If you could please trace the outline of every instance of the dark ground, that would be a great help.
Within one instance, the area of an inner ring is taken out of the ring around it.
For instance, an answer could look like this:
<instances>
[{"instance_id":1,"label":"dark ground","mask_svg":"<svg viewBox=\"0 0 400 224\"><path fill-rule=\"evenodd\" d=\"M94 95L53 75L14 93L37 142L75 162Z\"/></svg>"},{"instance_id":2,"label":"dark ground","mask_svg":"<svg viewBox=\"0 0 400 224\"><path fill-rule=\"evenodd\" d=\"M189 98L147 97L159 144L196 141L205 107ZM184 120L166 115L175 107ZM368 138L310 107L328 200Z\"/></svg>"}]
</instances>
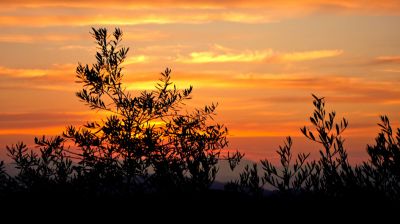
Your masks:
<instances>
[{"instance_id":1,"label":"dark ground","mask_svg":"<svg viewBox=\"0 0 400 224\"><path fill-rule=\"evenodd\" d=\"M29 219L35 223L40 220L59 222L69 220L80 219L90 221L109 221L113 224L128 217L128 223L140 222L144 223L158 221L197 223L209 222L213 220L219 220L224 223L232 221L236 222L242 220L247 224L251 220L255 223L266 223L276 220L284 222L291 221L328 223L334 222L345 222L350 220L367 221L377 220L379 224L391 220L396 223L399 217L399 203L387 200L356 199L345 199L323 198L315 196L299 197L291 197L271 196L260 198L256 198L237 193L215 190L200 193L168 193L146 194L131 196L96 196L57 194L22 194L10 195L1 198L1 206L0 215L4 219L15 221Z\"/></svg>"}]
</instances>

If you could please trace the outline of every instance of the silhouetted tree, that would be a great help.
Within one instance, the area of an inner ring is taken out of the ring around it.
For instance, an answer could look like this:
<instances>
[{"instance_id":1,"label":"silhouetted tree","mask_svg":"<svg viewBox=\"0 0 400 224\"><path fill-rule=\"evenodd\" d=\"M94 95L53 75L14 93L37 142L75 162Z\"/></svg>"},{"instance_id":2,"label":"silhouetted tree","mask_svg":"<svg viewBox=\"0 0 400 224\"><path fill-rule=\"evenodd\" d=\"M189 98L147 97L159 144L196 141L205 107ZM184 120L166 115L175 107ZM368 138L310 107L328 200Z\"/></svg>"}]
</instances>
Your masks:
<instances>
[{"instance_id":1,"label":"silhouetted tree","mask_svg":"<svg viewBox=\"0 0 400 224\"><path fill-rule=\"evenodd\" d=\"M319 150L320 158L315 167L315 172L310 175L310 179L306 180L306 184L308 189L334 196L338 196L344 193L344 191L356 185L354 172L348 161L347 153L344 147L344 140L341 135L348 126L348 121L344 118L341 119L339 124L335 122L336 113L333 111L327 114L325 107L325 99L313 95L313 104L315 108L313 114L310 118L311 125L314 127L314 131L305 126L300 130L306 138L321 145L323 149Z\"/></svg>"},{"instance_id":2,"label":"silhouetted tree","mask_svg":"<svg viewBox=\"0 0 400 224\"><path fill-rule=\"evenodd\" d=\"M158 190L204 190L209 188L214 180L217 172L217 164L220 157L220 150L227 145L226 135L228 130L222 125L208 122L215 113L217 105L213 104L200 109L195 109L192 113L182 112L186 100L191 99L192 87L179 91L171 81L171 70L167 68L162 74L154 90L142 91L138 96L134 96L122 86L123 70L122 65L130 48L121 47L122 31L116 28L112 36L104 28L96 29L92 28L92 34L98 46L98 51L96 55L97 62L91 66L79 64L76 71L78 82L83 83L84 87L81 91L77 92L77 96L91 108L96 110L108 112L108 117L101 122L89 122L83 128L68 127L64 135L67 139L71 139L78 148L80 160L76 169L79 177L96 184L105 183L107 189L116 183L121 183L127 192L154 188Z\"/></svg>"}]
</instances>

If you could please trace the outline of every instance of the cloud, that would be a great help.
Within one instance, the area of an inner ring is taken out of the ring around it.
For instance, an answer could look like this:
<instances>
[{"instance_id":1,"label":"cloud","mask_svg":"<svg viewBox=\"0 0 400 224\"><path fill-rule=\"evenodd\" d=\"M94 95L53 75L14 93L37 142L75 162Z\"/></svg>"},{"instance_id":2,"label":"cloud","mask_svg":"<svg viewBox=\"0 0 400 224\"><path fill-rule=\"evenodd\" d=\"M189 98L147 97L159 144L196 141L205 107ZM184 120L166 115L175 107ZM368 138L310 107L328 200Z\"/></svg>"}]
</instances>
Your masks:
<instances>
[{"instance_id":1,"label":"cloud","mask_svg":"<svg viewBox=\"0 0 400 224\"><path fill-rule=\"evenodd\" d=\"M75 76L75 65L67 64L62 65L54 65L50 68L46 69L21 69L5 67L0 67L0 88L5 89L38 89L60 91L73 91L76 89Z\"/></svg>"},{"instance_id":2,"label":"cloud","mask_svg":"<svg viewBox=\"0 0 400 224\"><path fill-rule=\"evenodd\" d=\"M390 73L400 73L400 70L398 69L384 69L382 70L378 70L380 71Z\"/></svg>"},{"instance_id":3,"label":"cloud","mask_svg":"<svg viewBox=\"0 0 400 224\"><path fill-rule=\"evenodd\" d=\"M47 134L60 134L64 130L66 126L71 125L78 125L82 124L91 119L94 115L89 112L84 113L80 112L61 113L41 112L34 112L32 113L0 113L0 135L13 134L33 134L38 135L46 133Z\"/></svg>"},{"instance_id":4,"label":"cloud","mask_svg":"<svg viewBox=\"0 0 400 224\"><path fill-rule=\"evenodd\" d=\"M191 63L195 64L206 63L217 63L240 62L266 62L271 63L276 62L280 63L295 62L307 61L333 57L340 56L343 52L343 50L321 50L307 51L284 53L286 52L276 52L270 49L258 51L246 50L242 51L231 49L218 45L214 45L210 51L194 52L189 53L189 55L185 56L179 55L176 59L177 62L184 63Z\"/></svg>"},{"instance_id":5,"label":"cloud","mask_svg":"<svg viewBox=\"0 0 400 224\"><path fill-rule=\"evenodd\" d=\"M39 112L33 112L31 113L0 113L0 129L14 128L25 127L30 128L47 126L62 125L68 125L68 122L75 121L85 121L94 115L90 113L82 113L78 112L70 113L72 112L66 113L61 113Z\"/></svg>"},{"instance_id":6,"label":"cloud","mask_svg":"<svg viewBox=\"0 0 400 224\"><path fill-rule=\"evenodd\" d=\"M28 44L47 43L51 43L66 44L59 49L63 50L80 49L86 50L90 49L94 49L94 47L82 44L82 41L88 40L89 36L88 32L86 32L79 34L53 32L51 33L12 33L14 34L4 33L0 34L0 43L19 43ZM123 38L124 42L126 41L143 42L159 40L166 39L170 35L164 32L144 29L126 29L124 33Z\"/></svg>"},{"instance_id":7,"label":"cloud","mask_svg":"<svg viewBox=\"0 0 400 224\"><path fill-rule=\"evenodd\" d=\"M0 34L0 42L13 43L32 43L43 42L41 43L48 42L67 42L81 40L81 39L87 37L82 35L66 34L56 34L46 33L42 33L40 34Z\"/></svg>"},{"instance_id":8,"label":"cloud","mask_svg":"<svg viewBox=\"0 0 400 224\"><path fill-rule=\"evenodd\" d=\"M287 19L300 18L311 15L319 14L352 15L400 15L400 3L395 0L384 0L377 2L354 1L336 0L327 2L322 0L312 1L305 0L301 1L264 1L260 0L246 1L239 0L229 1L185 1L181 0L129 1L119 0L115 1L105 0L68 1L54 0L40 0L36 1L28 0L15 1L9 0L2 0L0 4L0 12L4 12L0 18L0 26L7 27L39 27L62 26L125 25L156 24L199 24L222 21L249 24L255 24L276 22ZM23 37L19 41L30 41Z\"/></svg>"},{"instance_id":9,"label":"cloud","mask_svg":"<svg viewBox=\"0 0 400 224\"><path fill-rule=\"evenodd\" d=\"M237 62L259 62L263 61L272 56L272 51L268 50L264 51L246 51L239 53L224 53L220 54L213 52L209 51L205 52L193 52L189 54L189 57L178 57L176 61L183 63L214 63Z\"/></svg>"},{"instance_id":10,"label":"cloud","mask_svg":"<svg viewBox=\"0 0 400 224\"><path fill-rule=\"evenodd\" d=\"M47 73L48 75L48 70L42 69L16 69L4 67L0 67L0 74L5 75L17 77L38 77L45 76Z\"/></svg>"},{"instance_id":11,"label":"cloud","mask_svg":"<svg viewBox=\"0 0 400 224\"><path fill-rule=\"evenodd\" d=\"M320 59L324 58L335 57L341 55L343 52L343 50L318 50L316 51L308 51L300 52L286 53L279 56L279 59L282 61L291 62L306 61Z\"/></svg>"},{"instance_id":12,"label":"cloud","mask_svg":"<svg viewBox=\"0 0 400 224\"><path fill-rule=\"evenodd\" d=\"M399 104L400 92L396 86L400 84L399 81L393 81L371 80L361 77L351 77L340 75L327 75L321 76L317 75L313 76L300 75L290 75L286 76L282 76L278 79L274 78L260 79L253 79L243 80L244 83L248 82L248 88L258 88L262 86L267 89L278 91L285 91L279 95L262 98L267 102L273 104L286 102L291 103L295 102L298 103L310 101L307 97L312 92L320 94L328 98L330 102L345 104L359 104L392 105ZM298 92L296 93L306 92L307 95L293 95L292 92ZM285 92L290 90L290 95Z\"/></svg>"},{"instance_id":13,"label":"cloud","mask_svg":"<svg viewBox=\"0 0 400 224\"><path fill-rule=\"evenodd\" d=\"M31 68L33 69L26 68L22 69L18 68L13 68L0 66L0 73L2 76L19 77L28 77L33 78L37 77L54 76L52 77L61 76L66 76L64 75L68 74L72 73L70 72L75 70L75 65L70 64L66 64L60 65L56 64L51 67L52 68L44 69L39 69Z\"/></svg>"},{"instance_id":14,"label":"cloud","mask_svg":"<svg viewBox=\"0 0 400 224\"><path fill-rule=\"evenodd\" d=\"M155 30L137 29L130 30L126 31L123 36L123 40L132 41L138 42L137 41L143 42L150 41L161 40L169 38L171 36L168 33Z\"/></svg>"},{"instance_id":15,"label":"cloud","mask_svg":"<svg viewBox=\"0 0 400 224\"><path fill-rule=\"evenodd\" d=\"M64 45L60 47L59 48L59 49L64 51L73 50L78 50L82 51L83 49L83 51L92 52L94 48L92 47L81 45Z\"/></svg>"},{"instance_id":16,"label":"cloud","mask_svg":"<svg viewBox=\"0 0 400 224\"><path fill-rule=\"evenodd\" d=\"M125 61L124 62L125 65L136 64L141 63L145 63L149 62L149 57L144 55L139 55L135 56L127 57Z\"/></svg>"},{"instance_id":17,"label":"cloud","mask_svg":"<svg viewBox=\"0 0 400 224\"><path fill-rule=\"evenodd\" d=\"M119 25L117 26L128 25L155 24L202 24L217 21L222 21L242 23L266 23L275 21L271 17L263 13L249 13L238 10L226 13L222 10L202 11L193 10L189 11L181 11L177 12L164 10L155 9L150 12L146 10L133 12L125 11L121 15L119 12L103 14L93 13L85 13L74 15L70 14L58 15L47 15L45 11L44 14L32 16L24 15L10 15L0 16L0 26L7 27L41 27L64 26L82 26L105 25ZM165 36L158 34L156 38L164 38Z\"/></svg>"},{"instance_id":18,"label":"cloud","mask_svg":"<svg viewBox=\"0 0 400 224\"><path fill-rule=\"evenodd\" d=\"M305 0L294 1L290 0L273 0L269 1L259 0L222 0L218 1L212 0L195 1L177 0L155 0L151 1L143 0L116 0L112 1L108 0L74 0L70 1L56 0L2 0L0 5L12 7L27 7L31 8L44 7L71 7L75 8L79 7L96 8L124 8L133 9L138 8L145 9L149 9L157 7L167 8L178 8L189 9L193 8L208 9L235 8L239 7L244 8L254 8L267 7L275 9L281 9L292 10L296 9L304 11L305 9L316 10L327 10L328 7L343 11L358 11L365 12L375 11L375 13L384 12L397 12L400 7L400 3L396 0L367 1L363 0L355 0L351 1L343 0L334 0L330 1L322 0L315 0L311 1Z\"/></svg>"},{"instance_id":19,"label":"cloud","mask_svg":"<svg viewBox=\"0 0 400 224\"><path fill-rule=\"evenodd\" d=\"M400 64L400 56L398 55L394 55L396 56L382 56L376 57L374 61L373 60L373 64Z\"/></svg>"},{"instance_id":20,"label":"cloud","mask_svg":"<svg viewBox=\"0 0 400 224\"><path fill-rule=\"evenodd\" d=\"M199 90L200 98L205 99L201 102L209 102L210 98L214 99L218 96L221 101L225 103L225 109L238 110L237 105L246 110L253 112L254 108L249 108L243 104L250 99L247 97L253 98L262 95L266 96L251 100L252 105L274 105L294 103L297 105L305 103L310 101L310 94L315 93L328 97L330 102L351 105L399 105L400 92L397 87L400 84L398 80L391 80L369 79L369 76L361 77L357 77L346 75L325 74L313 73L309 72L303 73L243 73L233 70L224 70L226 71L204 72L175 72L174 70L172 75L174 84L179 88L185 88L190 84L194 86L196 92ZM148 73L136 72L140 75L133 74L127 77L126 85L128 90L134 90L153 89L157 75ZM247 99L244 101L230 101L229 96L240 99ZM214 94L204 94L209 92Z\"/></svg>"},{"instance_id":21,"label":"cloud","mask_svg":"<svg viewBox=\"0 0 400 224\"><path fill-rule=\"evenodd\" d=\"M0 2L1 11L5 12L0 18L0 25L6 27L14 27L18 26L27 27L72 26L113 25L165 24L179 23L186 24L197 24L221 21L240 23L268 23L305 16L313 14L340 13L368 15L400 15L400 3L393 0L380 1L367 4L362 0L349 2L344 0L329 1L329 4L322 0L318 1L244 1L240 0L232 1L171 1L167 0L143 1L129 1L89 0L83 1L40 0L36 1L28 0L15 1L5 0ZM21 41L31 41L23 37L19 37Z\"/></svg>"}]
</instances>

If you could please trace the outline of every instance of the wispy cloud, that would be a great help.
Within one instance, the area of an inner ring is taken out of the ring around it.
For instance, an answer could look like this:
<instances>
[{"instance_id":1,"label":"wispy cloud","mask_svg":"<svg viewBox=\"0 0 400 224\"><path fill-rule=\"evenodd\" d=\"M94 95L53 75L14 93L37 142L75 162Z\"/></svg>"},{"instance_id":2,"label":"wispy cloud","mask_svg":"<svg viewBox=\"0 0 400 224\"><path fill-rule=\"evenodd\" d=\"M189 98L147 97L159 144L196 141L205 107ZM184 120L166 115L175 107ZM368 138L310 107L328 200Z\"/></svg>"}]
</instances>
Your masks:
<instances>
[{"instance_id":1,"label":"wispy cloud","mask_svg":"<svg viewBox=\"0 0 400 224\"><path fill-rule=\"evenodd\" d=\"M242 23L266 23L275 21L268 16L261 13L258 14L235 11L227 13L219 10L203 12L204 11L190 11L172 12L156 10L153 12L149 12L144 10L133 13L124 12L128 15L121 15L117 12L114 14L103 15L95 14L63 15L46 15L25 16L17 15L13 16L9 15L5 16L0 16L0 26L9 27L40 27L63 26L82 26L105 25L130 25L153 24L173 24L177 23L182 24L201 24L216 21L222 21ZM160 38L161 34L157 37Z\"/></svg>"},{"instance_id":2,"label":"wispy cloud","mask_svg":"<svg viewBox=\"0 0 400 224\"><path fill-rule=\"evenodd\" d=\"M61 134L67 125L75 125L82 124L86 121L92 119L95 115L89 112L58 113L44 112L34 112L32 113L0 113L0 135L15 134L36 134L34 135L43 134Z\"/></svg>"},{"instance_id":3,"label":"wispy cloud","mask_svg":"<svg viewBox=\"0 0 400 224\"><path fill-rule=\"evenodd\" d=\"M308 16L322 13L360 15L400 15L400 3L395 0L384 0L367 4L361 0L352 1L338 0L326 2L322 0L312 1L305 0L301 1L265 1L261 0L245 1L238 0L234 1L183 1L179 0L134 1L84 0L80 1L42 0L35 1L29 0L14 1L10 0L0 1L1 11L5 12L0 18L0 26L9 27L40 27L63 26L124 25L157 24L200 24L220 21L247 24L261 24Z\"/></svg>"},{"instance_id":4,"label":"wispy cloud","mask_svg":"<svg viewBox=\"0 0 400 224\"><path fill-rule=\"evenodd\" d=\"M47 75L49 72L49 70L41 69L16 69L4 67L0 67L0 74L5 75L17 77L41 77Z\"/></svg>"},{"instance_id":5,"label":"wispy cloud","mask_svg":"<svg viewBox=\"0 0 400 224\"><path fill-rule=\"evenodd\" d=\"M209 51L203 52L194 52L190 53L188 57L178 57L176 61L183 63L214 63L237 62L262 62L268 58L272 57L273 54L271 50L267 50L265 51L247 51L236 53L218 53Z\"/></svg>"},{"instance_id":6,"label":"wispy cloud","mask_svg":"<svg viewBox=\"0 0 400 224\"><path fill-rule=\"evenodd\" d=\"M400 69L384 69L382 70L379 71L390 73L400 73Z\"/></svg>"},{"instance_id":7,"label":"wispy cloud","mask_svg":"<svg viewBox=\"0 0 400 224\"><path fill-rule=\"evenodd\" d=\"M189 55L185 56L179 55L176 60L177 62L186 63L216 63L239 62L263 62L274 63L297 62L315 60L325 58L335 57L341 55L343 52L343 50L315 50L311 51L291 52L276 52L270 49L263 50L259 51L245 50L243 51L231 49L218 45L214 45L210 51L194 52L189 53Z\"/></svg>"},{"instance_id":8,"label":"wispy cloud","mask_svg":"<svg viewBox=\"0 0 400 224\"><path fill-rule=\"evenodd\" d=\"M291 62L306 61L320 59L324 58L335 57L341 55L343 52L343 50L338 50L334 49L336 50L325 50L305 51L301 52L285 53L283 54L278 56L279 60L287 62Z\"/></svg>"},{"instance_id":9,"label":"wispy cloud","mask_svg":"<svg viewBox=\"0 0 400 224\"><path fill-rule=\"evenodd\" d=\"M42 112L34 112L32 113L0 113L0 129L13 128L17 128L23 126L31 128L36 127L41 127L49 125L61 125L65 124L66 125L71 121L84 121L90 118L94 114L85 112L86 113L77 112L61 113L63 112L58 113Z\"/></svg>"},{"instance_id":10,"label":"wispy cloud","mask_svg":"<svg viewBox=\"0 0 400 224\"><path fill-rule=\"evenodd\" d=\"M375 64L390 64L394 63L396 64L400 64L400 55L395 55L393 56L382 56L376 57L374 61L372 62Z\"/></svg>"},{"instance_id":11,"label":"wispy cloud","mask_svg":"<svg viewBox=\"0 0 400 224\"><path fill-rule=\"evenodd\" d=\"M21 69L5 67L0 67L0 88L7 89L20 89L22 92L22 89L40 89L44 90L67 91L74 91L76 83L74 82L75 78L75 66L70 64L65 64L63 65L54 65L50 68L46 69Z\"/></svg>"},{"instance_id":12,"label":"wispy cloud","mask_svg":"<svg viewBox=\"0 0 400 224\"><path fill-rule=\"evenodd\" d=\"M82 45L78 45L71 44L67 45L64 45L58 48L61 50L67 51L70 50L77 50L90 52L94 51L94 48L92 47Z\"/></svg>"},{"instance_id":13,"label":"wispy cloud","mask_svg":"<svg viewBox=\"0 0 400 224\"><path fill-rule=\"evenodd\" d=\"M59 76L63 76L67 74L69 74L75 70L75 65L69 64L59 65L55 64L57 65L53 65L51 68L45 69L37 69L33 68L31 69L27 68L25 69L5 67L0 66L0 75L14 77L37 77L52 76L54 77Z\"/></svg>"},{"instance_id":14,"label":"wispy cloud","mask_svg":"<svg viewBox=\"0 0 400 224\"><path fill-rule=\"evenodd\" d=\"M115 1L105 0L84 0L78 1L46 0L20 0L16 1L10 0L1 0L0 5L0 12L4 12L0 18L0 26L7 27L40 27L63 26L124 25L157 24L198 24L221 21L248 24L258 24L269 23L323 13L353 15L400 15L400 3L396 0L385 0L366 3L362 0L349 1L343 0L336 0L327 2L323 0L310 1L306 0L294 1L288 0L272 1L254 0L244 1L240 0L226 1L187 1L179 0L131 1L119 0ZM19 41L30 41L23 38Z\"/></svg>"},{"instance_id":15,"label":"wispy cloud","mask_svg":"<svg viewBox=\"0 0 400 224\"><path fill-rule=\"evenodd\" d=\"M125 61L124 62L125 65L136 64L142 63L146 63L150 60L148 56L142 55L137 55L135 56L127 57Z\"/></svg>"},{"instance_id":16,"label":"wispy cloud","mask_svg":"<svg viewBox=\"0 0 400 224\"><path fill-rule=\"evenodd\" d=\"M63 33L59 32L57 33L15 33L14 34L4 33L0 34L0 43L21 43L25 44L50 43L56 43L62 45L60 48L62 50L73 50L77 49L90 50L96 49L91 45L83 45L89 43L85 40L88 40L89 36L88 32L83 33L79 34ZM168 33L159 31L143 29L130 29L124 32L123 39L124 41L143 42L153 41L165 39L169 37Z\"/></svg>"},{"instance_id":17,"label":"wispy cloud","mask_svg":"<svg viewBox=\"0 0 400 224\"><path fill-rule=\"evenodd\" d=\"M275 105L293 103L300 104L310 101L310 93L322 94L330 99L330 102L351 105L359 104L394 105L399 103L400 92L396 86L400 84L398 80L391 80L387 81L372 79L365 77L356 77L345 75L302 73L253 73L249 74L232 71L227 71L221 72L210 72L196 73L184 72L173 73L173 81L179 89L186 87L190 84L194 85L196 92L200 90L200 96L204 91L217 92L222 92L215 95L224 95L223 101L227 107L236 110L237 105L241 105L240 108L247 108L242 102L231 102L226 97L224 92L229 92L239 99L262 94L268 95L257 101L252 101L252 105ZM150 74L138 77L134 74L126 83L128 90L154 89L156 76ZM254 108L248 108L251 112ZM208 94L203 97L210 97Z\"/></svg>"},{"instance_id":18,"label":"wispy cloud","mask_svg":"<svg viewBox=\"0 0 400 224\"><path fill-rule=\"evenodd\" d=\"M351 1L343 0L333 0L328 2L324 0L315 0L311 1L305 0L294 1L288 0L274 0L270 1L258 0L249 0L245 1L241 0L224 0L216 1L212 0L196 1L174 0L155 0L151 1L143 0L127 0L116 0L112 1L108 0L87 0L73 1L51 0L20 0L16 1L12 0L3 0L0 4L5 5L10 5L13 7L27 7L31 8L42 7L73 7L102 8L124 8L133 9L137 8L146 9L150 9L155 7L172 8L181 8L186 9L191 8L210 9L233 8L241 7L244 8L250 8L269 7L275 9L284 9L292 11L296 9L303 11L309 8L309 11L326 10L327 6L338 11L352 11L376 13L382 12L397 12L400 7L400 3L396 0L369 1L367 5L364 0L355 0Z\"/></svg>"},{"instance_id":19,"label":"wispy cloud","mask_svg":"<svg viewBox=\"0 0 400 224\"><path fill-rule=\"evenodd\" d=\"M0 42L13 43L28 43L47 42L67 42L81 40L86 36L81 35L67 34L60 34L43 33L39 34L0 34Z\"/></svg>"},{"instance_id":20,"label":"wispy cloud","mask_svg":"<svg viewBox=\"0 0 400 224\"><path fill-rule=\"evenodd\" d=\"M161 40L166 39L170 37L170 34L165 32L163 32L156 30L138 29L134 29L132 30L128 30L130 31L124 33L123 38L124 40L131 41L138 41L143 42L150 41Z\"/></svg>"}]
</instances>

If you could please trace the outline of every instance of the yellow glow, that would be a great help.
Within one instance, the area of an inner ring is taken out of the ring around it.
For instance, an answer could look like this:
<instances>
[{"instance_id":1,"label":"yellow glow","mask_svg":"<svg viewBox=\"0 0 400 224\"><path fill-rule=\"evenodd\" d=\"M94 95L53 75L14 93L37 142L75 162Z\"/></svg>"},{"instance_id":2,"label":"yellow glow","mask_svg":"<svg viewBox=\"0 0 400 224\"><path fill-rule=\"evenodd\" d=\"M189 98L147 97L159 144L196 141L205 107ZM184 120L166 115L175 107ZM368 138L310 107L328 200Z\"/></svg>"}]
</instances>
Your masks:
<instances>
[{"instance_id":1,"label":"yellow glow","mask_svg":"<svg viewBox=\"0 0 400 224\"><path fill-rule=\"evenodd\" d=\"M241 53L221 53L221 54L213 52L207 51L209 52L194 52L190 53L190 57L188 58L179 58L178 57L177 62L188 63L210 63L233 62L260 62L264 60L268 57L271 57L273 53L270 49L265 51L260 51L262 52L256 51L254 52L248 51Z\"/></svg>"},{"instance_id":2,"label":"yellow glow","mask_svg":"<svg viewBox=\"0 0 400 224\"><path fill-rule=\"evenodd\" d=\"M287 53L280 55L279 59L283 61L289 62L293 62L306 61L324 58L335 57L340 55L344 52L341 50L319 50L317 51L307 51L301 52Z\"/></svg>"},{"instance_id":3,"label":"yellow glow","mask_svg":"<svg viewBox=\"0 0 400 224\"><path fill-rule=\"evenodd\" d=\"M148 57L144 55L138 55L136 56L128 57L124 62L124 64L128 65L132 64L145 63L149 61L149 57Z\"/></svg>"},{"instance_id":4,"label":"yellow glow","mask_svg":"<svg viewBox=\"0 0 400 224\"><path fill-rule=\"evenodd\" d=\"M4 67L0 67L0 73L2 74L6 74L17 77L38 77L46 75L49 71L48 70L40 69L12 69Z\"/></svg>"},{"instance_id":5,"label":"yellow glow","mask_svg":"<svg viewBox=\"0 0 400 224\"><path fill-rule=\"evenodd\" d=\"M248 50L244 51L240 51L227 48L220 45L213 45L213 51L195 52L190 53L188 57L183 57L181 56L176 59L177 62L186 63L216 63L239 62L265 62L272 63L276 62L280 63L285 62L297 62L314 60L324 58L335 57L341 55L343 52L343 50L321 50L309 51L286 53L279 52L275 52L270 49L259 51L252 51Z\"/></svg>"},{"instance_id":6,"label":"yellow glow","mask_svg":"<svg viewBox=\"0 0 400 224\"><path fill-rule=\"evenodd\" d=\"M55 76L63 76L67 75L70 76L71 72L71 70L76 69L70 64L66 64L62 65L53 65L52 68L48 69L24 69L12 68L4 67L0 66L0 74L16 77L40 77L48 75Z\"/></svg>"},{"instance_id":7,"label":"yellow glow","mask_svg":"<svg viewBox=\"0 0 400 224\"><path fill-rule=\"evenodd\" d=\"M100 15L78 16L53 16L49 15L37 16L0 16L0 26L25 26L27 25L35 27L43 27L63 25L78 26L105 25L115 25L119 26L126 25L155 24L171 24L175 23L192 24L202 24L214 21L222 21L248 23L262 23L271 22L272 20L262 14L256 15L244 12L230 13L220 13L219 11L210 14L210 12L197 12L189 14L166 14L162 12L151 14L143 12L132 16L108 16Z\"/></svg>"}]
</instances>

